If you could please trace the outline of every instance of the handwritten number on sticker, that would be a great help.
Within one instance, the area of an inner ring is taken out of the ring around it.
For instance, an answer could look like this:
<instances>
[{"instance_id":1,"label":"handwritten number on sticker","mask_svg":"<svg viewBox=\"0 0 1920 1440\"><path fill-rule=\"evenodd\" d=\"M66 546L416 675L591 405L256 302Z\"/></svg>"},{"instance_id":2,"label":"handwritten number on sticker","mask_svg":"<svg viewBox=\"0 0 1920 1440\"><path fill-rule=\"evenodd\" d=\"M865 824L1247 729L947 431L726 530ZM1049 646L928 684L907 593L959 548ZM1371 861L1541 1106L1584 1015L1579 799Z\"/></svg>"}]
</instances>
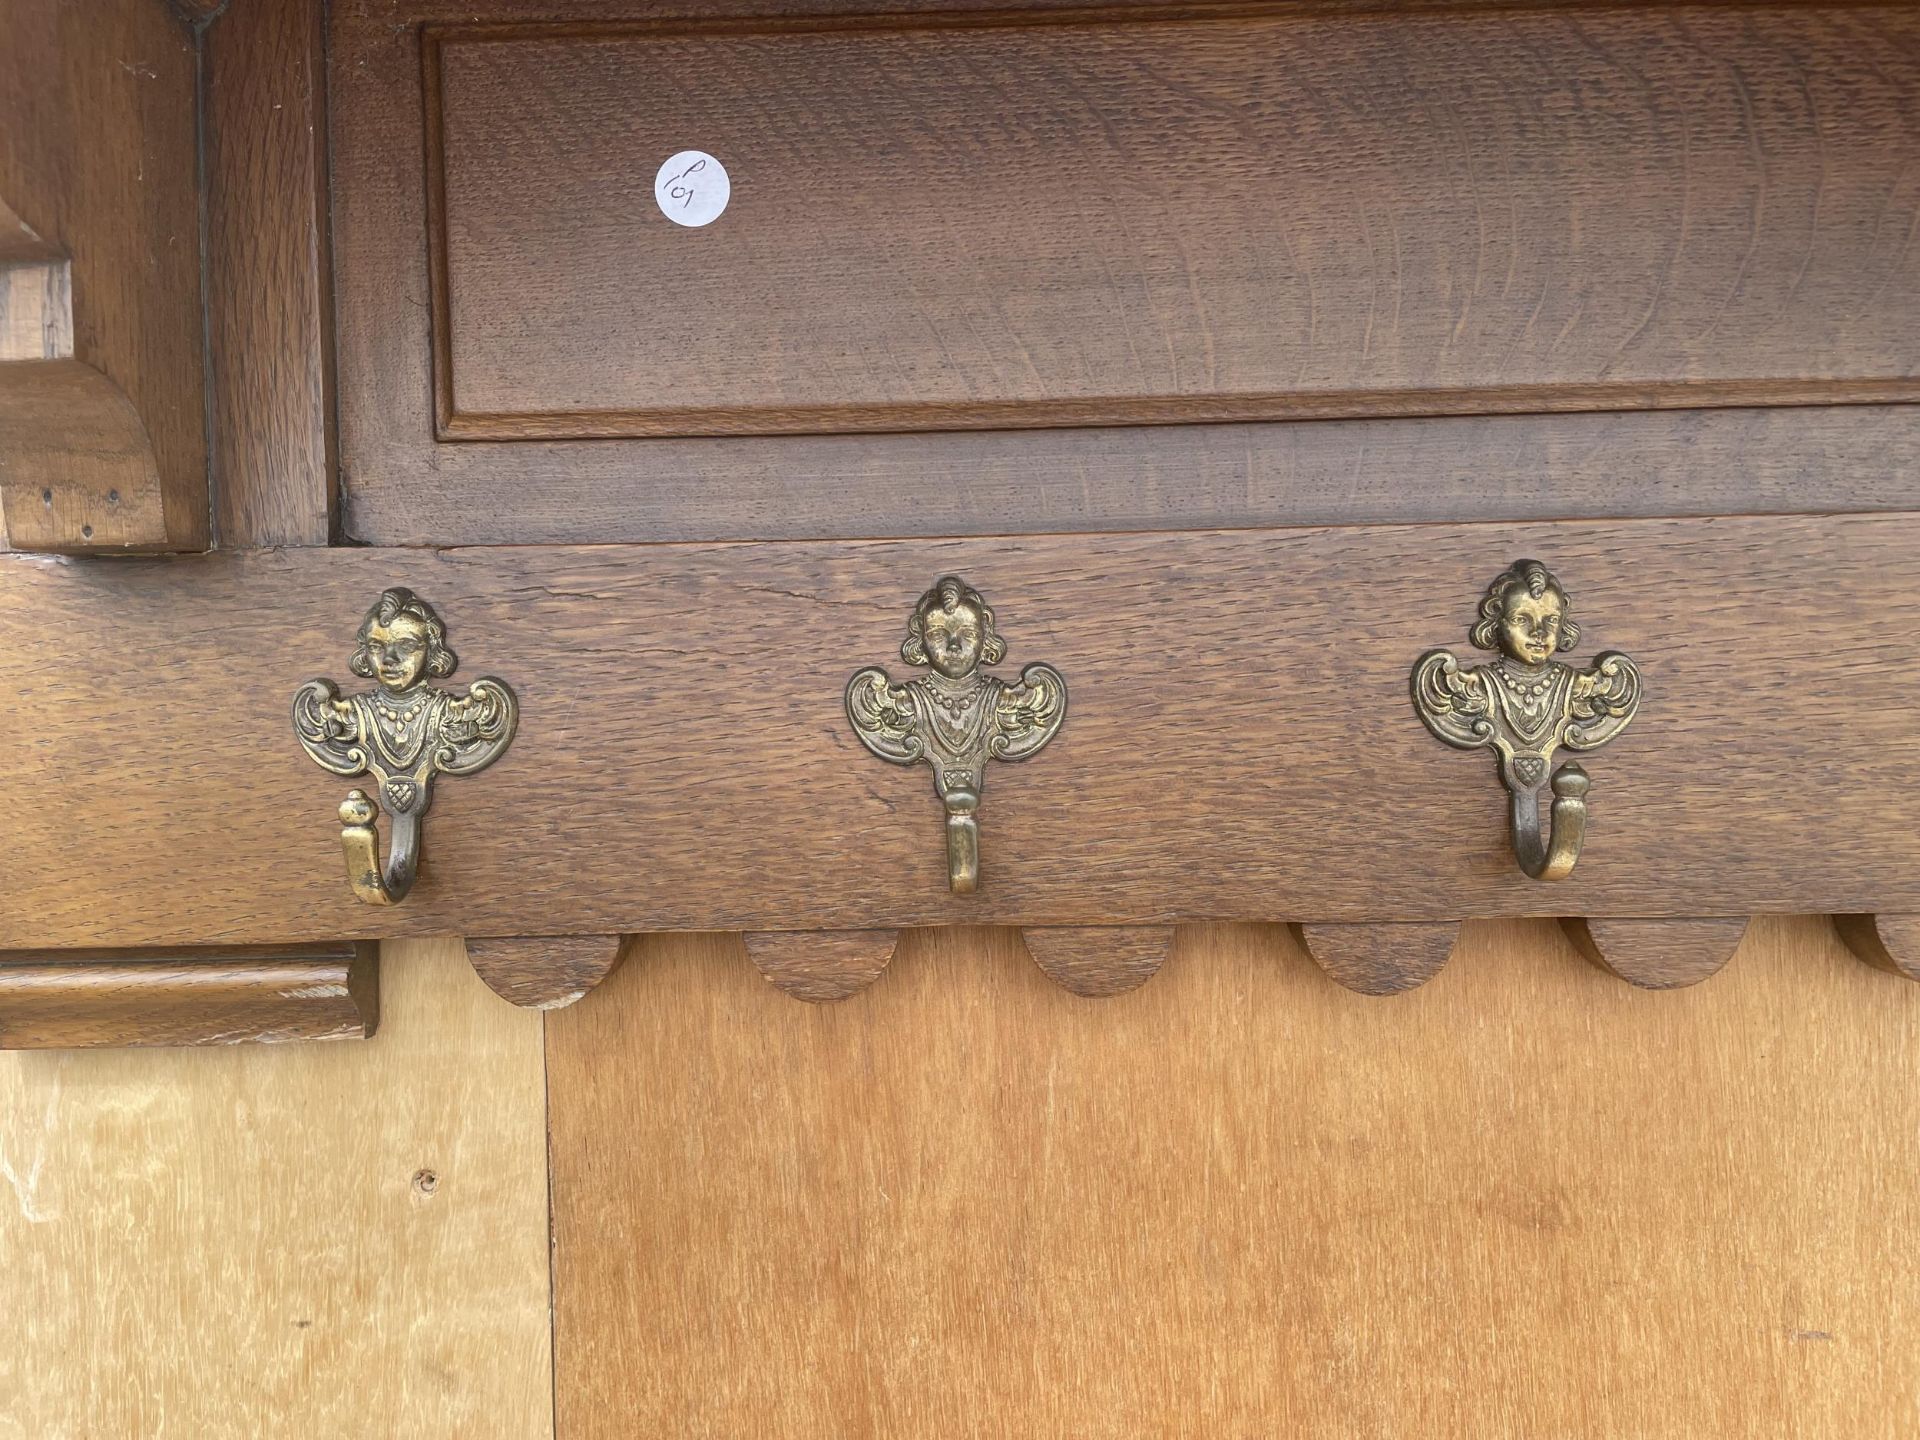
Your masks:
<instances>
[{"instance_id":1,"label":"handwritten number on sticker","mask_svg":"<svg viewBox=\"0 0 1920 1440\"><path fill-rule=\"evenodd\" d=\"M669 187L669 198L680 201L683 208L691 204L697 192L695 187L681 184L687 177L705 170L709 161L703 157L672 178Z\"/></svg>"}]
</instances>

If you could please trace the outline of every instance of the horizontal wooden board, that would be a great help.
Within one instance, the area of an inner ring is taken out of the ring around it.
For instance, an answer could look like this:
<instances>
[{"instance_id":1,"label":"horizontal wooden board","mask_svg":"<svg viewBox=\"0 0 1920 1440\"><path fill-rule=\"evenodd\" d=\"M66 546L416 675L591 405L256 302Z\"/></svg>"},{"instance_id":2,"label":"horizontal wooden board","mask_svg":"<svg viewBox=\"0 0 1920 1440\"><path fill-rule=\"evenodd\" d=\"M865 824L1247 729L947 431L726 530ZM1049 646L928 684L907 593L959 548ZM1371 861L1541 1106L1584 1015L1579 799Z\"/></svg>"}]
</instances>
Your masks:
<instances>
[{"instance_id":1,"label":"horizontal wooden board","mask_svg":"<svg viewBox=\"0 0 1920 1440\"><path fill-rule=\"evenodd\" d=\"M412 1L334 6L331 79L344 532L365 542L454 544L848 537L1134 528L1900 508L1914 487L1912 420L1896 408L1831 419L1818 412L1469 418L1388 427L1376 421L1093 426L1171 418L1895 399L1913 394L1918 190L1901 166L1920 108L1913 12L1885 7L1475 7L1290 6L1279 9L1131 6L1027 26L822 16L849 3L617 4L580 0L491 8ZM699 130L658 144L773 147L731 151L737 200L713 227L683 231L653 210L651 135L678 115ZM1170 208L1207 170L1124 162L1185 125L1210 138L1205 164L1238 166L1193 236ZM430 166L419 155L424 73L445 74L448 245L429 245ZM997 119L985 110L862 147L917 76L920 110L1023 84ZM969 185L996 203L1059 156L1063 200L1003 225L992 206L948 204ZM1166 48L1272 81L1255 97L1130 60ZM808 183L807 166L859 148L872 185ZM669 55L703 58L702 83L637 84ZM864 54L878 46L890 65L798 65L779 56ZM687 304L664 319L649 308L668 269ZM472 439L481 433L651 435L601 440ZM845 430L872 423L892 433L748 436L753 429ZM966 68L981 46L1006 50L999 73ZM452 68L422 64L422 25ZM446 327L435 405L435 313ZM472 21L573 22L475 31ZM458 409L466 440L435 441ZM926 426L1064 426L955 433ZM436 304L429 254L448 258Z\"/></svg>"},{"instance_id":2,"label":"horizontal wooden board","mask_svg":"<svg viewBox=\"0 0 1920 1440\"><path fill-rule=\"evenodd\" d=\"M1737 13L1696 9L1330 17L1232 12L1195 18L969 17L644 24L583 30L512 26L435 31L427 55L443 436L492 439L1110 423L1821 397L1835 381L1911 385L1920 370L1920 260L1888 213L1914 207L1903 158L1920 148L1920 16L1812 8ZM695 146L728 167L733 201L710 227L671 224L655 198L655 167Z\"/></svg>"},{"instance_id":3,"label":"horizontal wooden board","mask_svg":"<svg viewBox=\"0 0 1920 1440\"><path fill-rule=\"evenodd\" d=\"M413 451L382 452L380 464L350 473L347 529L362 541L395 545L904 536L1118 530L1920 509L1920 406L1905 405L1054 430L1050 431L440 446L427 467Z\"/></svg>"},{"instance_id":4,"label":"horizontal wooden board","mask_svg":"<svg viewBox=\"0 0 1920 1440\"><path fill-rule=\"evenodd\" d=\"M318 939L386 935L886 928L971 921L1036 925L1151 924L1202 917L1313 921L1408 921L1519 914L1638 916L1920 910L1920 834L1896 799L1920 761L1920 692L1896 640L1919 595L1920 516L1900 515L771 545L298 551L86 564L14 555L0 567L0 787L9 798L10 869L0 895L0 947ZM1484 584L1523 555L1545 559L1567 584L1585 634L1578 657L1620 648L1640 663L1647 693L1633 728L1591 759L1593 820L1577 873L1556 887L1525 879L1507 850L1505 798L1487 756L1447 750L1422 729L1407 698L1410 666L1433 645L1462 650ZM388 584L411 585L440 608L463 663L455 683L492 673L519 691L522 720L511 752L484 774L444 782L426 826L424 878L390 910L354 902L343 878L335 811L349 783L317 769L297 746L287 712L295 686L316 672L341 678L363 608ZM927 772L884 765L858 744L841 709L847 676L868 663L895 669L907 611L929 581L950 571L969 577L998 609L1010 673L1035 660L1059 667L1072 691L1066 728L1039 756L990 771L981 812L982 891L948 894L939 807Z\"/></svg>"}]
</instances>

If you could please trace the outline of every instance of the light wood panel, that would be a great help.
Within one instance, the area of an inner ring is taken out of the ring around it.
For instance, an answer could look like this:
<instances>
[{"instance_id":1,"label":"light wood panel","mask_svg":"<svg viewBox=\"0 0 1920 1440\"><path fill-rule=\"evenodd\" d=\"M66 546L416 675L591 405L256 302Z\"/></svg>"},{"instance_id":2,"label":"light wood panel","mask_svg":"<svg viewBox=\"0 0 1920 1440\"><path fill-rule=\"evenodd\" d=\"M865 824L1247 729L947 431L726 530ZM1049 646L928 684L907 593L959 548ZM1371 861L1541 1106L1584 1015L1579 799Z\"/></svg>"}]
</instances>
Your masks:
<instances>
[{"instance_id":1,"label":"light wood panel","mask_svg":"<svg viewBox=\"0 0 1920 1440\"><path fill-rule=\"evenodd\" d=\"M205 1440L406 1434L482 1440L538 1440L551 1434L543 1081L539 1016L502 1003L470 972L456 942L390 944L384 958L386 1012L379 1035L367 1044L181 1051L34 1052L0 1057L0 1338L0 1438L184 1436Z\"/></svg>"},{"instance_id":2,"label":"light wood panel","mask_svg":"<svg viewBox=\"0 0 1920 1440\"><path fill-rule=\"evenodd\" d=\"M1471 924L1447 970L1419 990L1386 1002L1333 986L1277 926L1198 930L1151 986L1092 1006L1056 989L1028 962L1011 930L909 936L886 982L833 1007L797 1006L764 985L723 937L655 939L589 1003L550 1017L560 1440L633 1435L800 1437L1385 1435L1906 1437L1920 1401L1912 1233L1920 1218L1920 1096L1910 1083L1920 992L1851 960L1823 921L1759 921L1724 975L1685 992L1638 992L1587 965L1549 921Z\"/></svg>"},{"instance_id":3,"label":"light wood panel","mask_svg":"<svg viewBox=\"0 0 1920 1440\"><path fill-rule=\"evenodd\" d=\"M0 362L70 358L73 347L70 264L58 248L42 239L16 215L0 195Z\"/></svg>"},{"instance_id":4,"label":"light wood panel","mask_svg":"<svg viewBox=\"0 0 1920 1440\"><path fill-rule=\"evenodd\" d=\"M1920 767L1920 691L1869 618L1914 608L1920 516L1771 518L818 544L433 550L305 549L78 567L0 556L0 731L34 738L0 750L0 788L14 807L11 868L0 892L0 946L202 944L452 933L498 935L886 928L931 924L1164 925L1188 918L1311 921L1439 921L1502 914L1667 916L1920 910L1920 832L1884 797ZM1584 637L1573 658L1624 649L1643 669L1646 695L1634 727L1590 761L1593 818L1578 871L1556 886L1528 880L1510 853L1506 799L1488 755L1453 751L1429 736L1408 703L1409 669L1429 646L1464 646L1485 584L1524 554L1546 560L1568 588ZM342 678L364 608L392 583L411 586L438 606L463 665L453 683L492 673L519 690L522 714L512 751L483 774L443 782L425 827L423 878L403 906L361 905L341 879L337 808L348 783L315 767L293 739L288 697L316 672ZM875 661L894 666L912 603L942 573L960 573L986 593L1010 649L1003 670L1045 660L1066 675L1073 708L1059 739L1029 762L990 770L980 814L987 877L977 896L948 892L939 804L926 774L885 765L862 750L843 713L846 677ZM89 865L69 863L72 835L86 835Z\"/></svg>"}]
</instances>

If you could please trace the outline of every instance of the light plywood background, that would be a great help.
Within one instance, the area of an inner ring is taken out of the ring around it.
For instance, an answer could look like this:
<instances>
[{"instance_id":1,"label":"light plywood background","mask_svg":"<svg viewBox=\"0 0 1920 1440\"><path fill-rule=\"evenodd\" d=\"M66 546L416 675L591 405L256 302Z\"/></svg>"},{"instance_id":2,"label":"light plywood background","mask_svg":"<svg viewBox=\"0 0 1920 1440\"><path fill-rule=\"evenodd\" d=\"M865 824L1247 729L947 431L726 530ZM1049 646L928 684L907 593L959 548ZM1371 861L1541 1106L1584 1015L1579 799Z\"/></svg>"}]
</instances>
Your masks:
<instances>
[{"instance_id":1,"label":"light plywood background","mask_svg":"<svg viewBox=\"0 0 1920 1440\"><path fill-rule=\"evenodd\" d=\"M389 944L382 1033L365 1045L0 1056L0 1437L674 1437L1538 1437L1898 1437L1920 1430L1920 1266L1908 1241L1920 1216L1920 990L1849 959L1820 919L1760 920L1723 974L1688 992L1641 993L1588 967L1547 922L1470 923L1453 963L1425 989L1388 1000L1354 996L1327 981L1278 926L1183 927L1165 970L1133 996L1085 1002L1047 983L1009 929L914 932L875 987L836 1007L807 1007L772 990L729 935L648 938L598 993L560 1013L542 1019L492 998L446 942ZM541 1128L551 1119L558 1383L549 1368L548 1169Z\"/></svg>"},{"instance_id":2,"label":"light plywood background","mask_svg":"<svg viewBox=\"0 0 1920 1440\"><path fill-rule=\"evenodd\" d=\"M1920 1089L1912 1082L1920 993L1847 958L1823 920L1759 921L1725 973L1690 992L1641 993L1586 966L1546 922L1470 924L1452 965L1424 990L1388 1000L1351 995L1328 982L1277 927L1183 929L1163 973L1130 997L1084 1002L1048 985L1008 931L917 932L873 989L830 1009L798 1006L759 980L730 936L643 945L589 1003L549 1018L558 1293L558 1419L563 1440L624 1436L1141 1437L1894 1437L1920 1433L1920 1267L1910 1242L1920 1211Z\"/></svg>"},{"instance_id":3,"label":"light plywood background","mask_svg":"<svg viewBox=\"0 0 1920 1440\"><path fill-rule=\"evenodd\" d=\"M385 947L383 1025L374 1041L180 1050L31 1052L0 1055L0 1429L3 1440L235 1440L410 1436L518 1440L552 1433L541 1019L498 1002L465 965L458 942L398 942Z\"/></svg>"}]
</instances>

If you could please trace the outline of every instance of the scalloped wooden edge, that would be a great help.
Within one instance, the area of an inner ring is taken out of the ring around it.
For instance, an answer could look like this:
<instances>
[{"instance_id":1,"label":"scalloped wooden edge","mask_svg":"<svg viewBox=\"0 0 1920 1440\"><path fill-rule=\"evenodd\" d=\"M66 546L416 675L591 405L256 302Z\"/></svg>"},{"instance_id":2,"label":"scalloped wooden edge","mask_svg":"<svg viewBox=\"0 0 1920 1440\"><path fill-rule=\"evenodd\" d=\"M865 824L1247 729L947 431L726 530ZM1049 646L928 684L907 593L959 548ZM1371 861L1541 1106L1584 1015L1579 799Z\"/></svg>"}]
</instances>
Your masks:
<instances>
[{"instance_id":1,"label":"scalloped wooden edge","mask_svg":"<svg viewBox=\"0 0 1920 1440\"><path fill-rule=\"evenodd\" d=\"M624 957L625 936L600 934L592 935L512 937L468 937L465 943L468 962L494 993L518 1007L544 1010L561 1009L576 1002L608 977Z\"/></svg>"},{"instance_id":2,"label":"scalloped wooden edge","mask_svg":"<svg viewBox=\"0 0 1920 1440\"><path fill-rule=\"evenodd\" d=\"M1749 928L1750 916L1729 917L1647 918L1570 917L1561 919L1562 930L1584 958L1601 969L1637 987L1652 990L1684 988L1710 978L1729 962Z\"/></svg>"},{"instance_id":3,"label":"scalloped wooden edge","mask_svg":"<svg viewBox=\"0 0 1920 1440\"><path fill-rule=\"evenodd\" d=\"M1343 986L1360 994L1381 996L1403 993L1427 982L1443 968L1457 946L1461 922L1437 922L1327 923L1300 922L1289 925L1296 939L1328 976Z\"/></svg>"},{"instance_id":4,"label":"scalloped wooden edge","mask_svg":"<svg viewBox=\"0 0 1920 1440\"><path fill-rule=\"evenodd\" d=\"M1110 998L1139 988L1158 972L1170 953L1174 935L1173 926L1028 927L1022 927L1022 935L1032 959L1050 979L1072 993L1087 998Z\"/></svg>"},{"instance_id":5,"label":"scalloped wooden edge","mask_svg":"<svg viewBox=\"0 0 1920 1440\"><path fill-rule=\"evenodd\" d=\"M1909 980L1920 980L1920 915L1892 913L1865 913L1833 916L1835 928L1842 941L1856 957L1873 967Z\"/></svg>"},{"instance_id":6,"label":"scalloped wooden edge","mask_svg":"<svg viewBox=\"0 0 1920 1440\"><path fill-rule=\"evenodd\" d=\"M896 929L824 931L742 932L747 954L769 983L796 999L817 1004L833 1003L849 998L877 980L896 954L901 932Z\"/></svg>"}]
</instances>

